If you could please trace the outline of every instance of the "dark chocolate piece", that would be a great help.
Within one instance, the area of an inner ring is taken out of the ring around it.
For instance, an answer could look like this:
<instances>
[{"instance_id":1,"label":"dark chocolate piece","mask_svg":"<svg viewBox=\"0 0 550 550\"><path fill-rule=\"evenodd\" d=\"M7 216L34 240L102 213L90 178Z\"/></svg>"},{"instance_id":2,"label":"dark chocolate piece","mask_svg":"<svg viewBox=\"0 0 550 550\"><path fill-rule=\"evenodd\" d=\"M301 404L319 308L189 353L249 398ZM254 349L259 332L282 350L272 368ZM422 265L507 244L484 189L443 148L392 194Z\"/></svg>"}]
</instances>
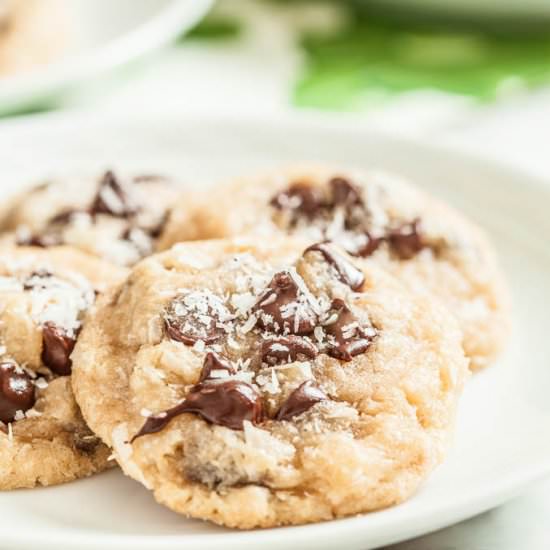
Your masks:
<instances>
[{"instance_id":1,"label":"dark chocolate piece","mask_svg":"<svg viewBox=\"0 0 550 550\"><path fill-rule=\"evenodd\" d=\"M136 214L138 210L127 191L118 180L112 171L107 171L100 181L97 193L92 202L90 209L90 215L105 214L122 218L127 218Z\"/></svg>"},{"instance_id":2,"label":"dark chocolate piece","mask_svg":"<svg viewBox=\"0 0 550 550\"><path fill-rule=\"evenodd\" d=\"M0 420L4 423L8 423L13 421L17 412L20 411L24 412L32 408L35 402L35 389L31 377L26 373L22 371L18 372L15 364L8 362L2 362L0 365Z\"/></svg>"},{"instance_id":3,"label":"dark chocolate piece","mask_svg":"<svg viewBox=\"0 0 550 550\"><path fill-rule=\"evenodd\" d=\"M425 246L423 240L420 220L418 218L409 223L404 223L399 227L390 231L387 237L391 250L395 254L402 260L407 260L412 258L422 250Z\"/></svg>"},{"instance_id":4,"label":"dark chocolate piece","mask_svg":"<svg viewBox=\"0 0 550 550\"><path fill-rule=\"evenodd\" d=\"M385 239L384 237L373 237L369 232L365 231L364 235L367 241L356 250L351 252L354 256L367 257L371 255L384 243Z\"/></svg>"},{"instance_id":5,"label":"dark chocolate piece","mask_svg":"<svg viewBox=\"0 0 550 550\"><path fill-rule=\"evenodd\" d=\"M31 290L36 288L41 282L41 280L46 280L52 277L53 273L46 269L41 269L32 272L25 280L23 283L24 290Z\"/></svg>"},{"instance_id":6,"label":"dark chocolate piece","mask_svg":"<svg viewBox=\"0 0 550 550\"><path fill-rule=\"evenodd\" d=\"M357 291L361 289L365 280L363 272L359 269L343 255L333 250L325 243L318 243L309 247L304 251L304 255L310 252L316 251L321 253L327 263L333 267L337 273L340 281L349 286L352 290Z\"/></svg>"},{"instance_id":7,"label":"dark chocolate piece","mask_svg":"<svg viewBox=\"0 0 550 550\"><path fill-rule=\"evenodd\" d=\"M211 378L212 371L226 371L230 374L235 374L236 370L231 364L218 356L214 353L210 352L206 355L203 365L199 381L203 382Z\"/></svg>"},{"instance_id":8,"label":"dark chocolate piece","mask_svg":"<svg viewBox=\"0 0 550 550\"><path fill-rule=\"evenodd\" d=\"M173 340L181 342L189 346L193 346L198 340L202 341L206 344L212 344L224 335L224 328L218 325L221 321L218 312L209 305L205 312L194 309L189 309L183 302L184 297L179 297L172 301L166 311L164 318L166 333ZM229 311L224 308L224 316L230 317ZM183 309L185 313L181 313L176 309Z\"/></svg>"},{"instance_id":9,"label":"dark chocolate piece","mask_svg":"<svg viewBox=\"0 0 550 550\"><path fill-rule=\"evenodd\" d=\"M72 363L70 356L76 343L76 339L68 336L65 330L51 322L46 322L42 328L43 348L41 357L44 364L47 367L53 372L61 376L66 376L71 374Z\"/></svg>"},{"instance_id":10,"label":"dark chocolate piece","mask_svg":"<svg viewBox=\"0 0 550 550\"><path fill-rule=\"evenodd\" d=\"M329 345L327 350L327 354L337 359L344 361L351 361L354 356L364 353L368 348L373 340L373 336L368 334L363 327L360 326L358 320L342 299L334 299L331 304L331 310L330 314L336 316L336 320L328 325L324 326L326 333L334 338L334 342Z\"/></svg>"},{"instance_id":11,"label":"dark chocolate piece","mask_svg":"<svg viewBox=\"0 0 550 550\"><path fill-rule=\"evenodd\" d=\"M46 248L63 244L61 236L56 233L46 231L41 235L33 234L23 237L18 237L15 243L19 246L26 246Z\"/></svg>"},{"instance_id":12,"label":"dark chocolate piece","mask_svg":"<svg viewBox=\"0 0 550 550\"><path fill-rule=\"evenodd\" d=\"M274 275L266 290L253 308L253 312L260 313L258 320L258 325L265 329L279 333L286 333L304 335L311 333L317 324L317 316L299 289L296 283L288 272L282 271Z\"/></svg>"},{"instance_id":13,"label":"dark chocolate piece","mask_svg":"<svg viewBox=\"0 0 550 550\"><path fill-rule=\"evenodd\" d=\"M270 366L297 361L305 361L314 359L318 354L316 347L308 340L302 337L293 335L270 338L262 343L261 351L262 361Z\"/></svg>"},{"instance_id":14,"label":"dark chocolate piece","mask_svg":"<svg viewBox=\"0 0 550 550\"><path fill-rule=\"evenodd\" d=\"M67 209L55 215L49 219L48 224L49 226L56 225L66 225L70 223L75 215L90 215L86 210L78 209Z\"/></svg>"},{"instance_id":15,"label":"dark chocolate piece","mask_svg":"<svg viewBox=\"0 0 550 550\"><path fill-rule=\"evenodd\" d=\"M276 194L270 201L270 205L280 210L287 210L292 211L295 215L295 222L300 215L313 219L319 212L323 205L319 192L313 187L301 182L297 182L292 184L285 190Z\"/></svg>"},{"instance_id":16,"label":"dark chocolate piece","mask_svg":"<svg viewBox=\"0 0 550 550\"><path fill-rule=\"evenodd\" d=\"M348 207L353 206L358 206L363 204L359 189L348 180L341 177L334 177L329 182L329 187L331 188L332 198L332 204L336 206L344 206Z\"/></svg>"},{"instance_id":17,"label":"dark chocolate piece","mask_svg":"<svg viewBox=\"0 0 550 550\"><path fill-rule=\"evenodd\" d=\"M163 231L168 221L169 217L169 213L167 210L158 222L157 224L144 230L154 239L159 238Z\"/></svg>"},{"instance_id":18,"label":"dark chocolate piece","mask_svg":"<svg viewBox=\"0 0 550 550\"><path fill-rule=\"evenodd\" d=\"M78 432L78 431L73 434L73 443L75 448L79 451L85 454L92 454L96 449L100 443L100 439L92 433L88 432Z\"/></svg>"},{"instance_id":19,"label":"dark chocolate piece","mask_svg":"<svg viewBox=\"0 0 550 550\"><path fill-rule=\"evenodd\" d=\"M209 423L227 427L234 430L242 430L244 420L257 424L263 420L263 407L260 395L252 386L244 382L232 380L221 383L200 383L192 388L183 402L168 410L148 418L136 435L132 438L131 442L139 437L161 431L174 418L184 413L192 413L200 416Z\"/></svg>"},{"instance_id":20,"label":"dark chocolate piece","mask_svg":"<svg viewBox=\"0 0 550 550\"><path fill-rule=\"evenodd\" d=\"M276 416L276 420L289 420L305 412L318 402L328 399L326 395L321 389L317 387L313 381L309 380L302 383L298 388L294 390L282 405Z\"/></svg>"}]
</instances>

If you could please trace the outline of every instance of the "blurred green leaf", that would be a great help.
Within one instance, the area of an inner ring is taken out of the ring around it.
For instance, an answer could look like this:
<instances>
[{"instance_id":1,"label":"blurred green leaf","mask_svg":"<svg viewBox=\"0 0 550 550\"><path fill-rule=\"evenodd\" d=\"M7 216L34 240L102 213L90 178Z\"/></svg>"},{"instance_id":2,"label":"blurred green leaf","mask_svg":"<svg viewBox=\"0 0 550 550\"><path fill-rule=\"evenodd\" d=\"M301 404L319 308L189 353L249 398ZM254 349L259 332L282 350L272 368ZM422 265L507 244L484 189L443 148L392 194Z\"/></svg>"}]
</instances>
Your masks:
<instances>
[{"instance_id":1,"label":"blurred green leaf","mask_svg":"<svg viewBox=\"0 0 550 550\"><path fill-rule=\"evenodd\" d=\"M432 89L475 97L483 101L491 101L506 91L533 87L550 81L550 33L510 35L500 31L456 29L441 26L383 20L362 12L355 12L355 16L346 27L332 34L305 35L301 41L307 55L305 69L295 89L295 100L298 105L330 109L358 110L375 105L402 92L424 89Z\"/></svg>"},{"instance_id":2,"label":"blurred green leaf","mask_svg":"<svg viewBox=\"0 0 550 550\"><path fill-rule=\"evenodd\" d=\"M230 39L239 36L242 29L241 23L235 19L232 19L215 15L211 15L202 20L202 21L189 32L181 37L181 41L188 39L215 40Z\"/></svg>"}]
</instances>

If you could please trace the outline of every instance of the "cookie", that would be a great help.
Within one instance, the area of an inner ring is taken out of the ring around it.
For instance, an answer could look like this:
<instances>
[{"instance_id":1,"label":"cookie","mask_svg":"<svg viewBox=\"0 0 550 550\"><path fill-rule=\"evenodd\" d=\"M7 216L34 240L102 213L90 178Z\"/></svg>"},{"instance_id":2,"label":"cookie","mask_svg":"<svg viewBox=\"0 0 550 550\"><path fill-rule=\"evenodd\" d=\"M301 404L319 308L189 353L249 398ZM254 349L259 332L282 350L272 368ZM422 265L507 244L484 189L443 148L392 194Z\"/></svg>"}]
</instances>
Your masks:
<instances>
[{"instance_id":1,"label":"cookie","mask_svg":"<svg viewBox=\"0 0 550 550\"><path fill-rule=\"evenodd\" d=\"M159 248L166 248L178 241L227 237L251 232L266 238L275 233L298 235L311 241L333 240L359 259L380 264L399 278L401 282L415 290L439 297L456 316L464 334L463 344L473 369L478 369L491 363L502 350L509 336L510 320L508 292L491 246L483 232L453 209L422 192L410 184L381 173L357 173L328 168L302 168L238 181L218 189L214 201L212 192L181 203L174 211Z\"/></svg>"},{"instance_id":2,"label":"cookie","mask_svg":"<svg viewBox=\"0 0 550 550\"><path fill-rule=\"evenodd\" d=\"M70 25L64 0L0 0L0 74L10 75L14 73L25 72L37 66L45 64L60 56L70 40Z\"/></svg>"},{"instance_id":3,"label":"cookie","mask_svg":"<svg viewBox=\"0 0 550 550\"><path fill-rule=\"evenodd\" d=\"M1 230L16 232L7 239L24 246L44 247L69 245L119 265L127 266L152 253L157 239L162 232L171 204L179 194L177 187L163 177L149 175L130 177L119 177L109 170L96 181L92 179L83 181L71 179L64 181L46 182L23 193L14 199L0 225Z\"/></svg>"},{"instance_id":4,"label":"cookie","mask_svg":"<svg viewBox=\"0 0 550 550\"><path fill-rule=\"evenodd\" d=\"M60 248L47 250L20 249L0 250L0 490L57 484L93 474L113 464L109 459L110 451L88 428L75 401L71 386L71 363L70 354L81 329L86 311L94 303L96 293L104 290L108 284L120 281L125 274L124 270L75 250Z\"/></svg>"},{"instance_id":5,"label":"cookie","mask_svg":"<svg viewBox=\"0 0 550 550\"><path fill-rule=\"evenodd\" d=\"M358 269L344 252L329 244L310 247L291 239L239 239L186 243L137 263L126 282L100 299L94 315L84 327L73 354L73 389L88 424L111 447L124 472L151 490L159 502L189 517L205 519L231 527L247 528L306 523L362 513L401 502L412 494L444 456L451 435L456 406L468 368L460 342L462 336L454 319L439 303L406 291L392 276L373 265Z\"/></svg>"}]
</instances>

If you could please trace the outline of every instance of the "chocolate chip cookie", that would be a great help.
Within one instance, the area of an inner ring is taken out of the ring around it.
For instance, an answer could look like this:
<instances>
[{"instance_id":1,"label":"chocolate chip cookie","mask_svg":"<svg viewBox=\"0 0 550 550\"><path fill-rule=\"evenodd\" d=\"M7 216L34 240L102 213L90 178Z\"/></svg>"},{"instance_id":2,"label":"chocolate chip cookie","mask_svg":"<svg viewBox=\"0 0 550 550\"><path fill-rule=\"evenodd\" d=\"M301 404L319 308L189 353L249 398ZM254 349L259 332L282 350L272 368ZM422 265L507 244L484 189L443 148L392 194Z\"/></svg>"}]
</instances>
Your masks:
<instances>
[{"instance_id":1,"label":"chocolate chip cookie","mask_svg":"<svg viewBox=\"0 0 550 550\"><path fill-rule=\"evenodd\" d=\"M74 180L45 182L16 197L0 225L1 230L15 232L9 239L21 245L42 248L60 245L70 245L119 265L130 265L154 251L156 241L162 232L171 204L179 194L178 189L167 179L152 175L144 175L133 177L122 177L108 170L96 181L90 180L80 181Z\"/></svg>"},{"instance_id":2,"label":"chocolate chip cookie","mask_svg":"<svg viewBox=\"0 0 550 550\"><path fill-rule=\"evenodd\" d=\"M82 327L85 313L94 302L97 293L103 291L108 284L120 281L125 274L124 270L75 250L59 247L49 250L39 249L22 248L0 251L0 490L61 483L89 475L107 467L110 451L87 426L74 399L70 379L72 363L70 356Z\"/></svg>"},{"instance_id":3,"label":"chocolate chip cookie","mask_svg":"<svg viewBox=\"0 0 550 550\"><path fill-rule=\"evenodd\" d=\"M25 72L38 66L43 65L59 57L70 41L71 35L71 21L65 0L0 0L0 72L2 76Z\"/></svg>"},{"instance_id":4,"label":"chocolate chip cookie","mask_svg":"<svg viewBox=\"0 0 550 550\"><path fill-rule=\"evenodd\" d=\"M137 263L126 282L100 298L94 315L83 329L73 354L73 387L84 416L94 431L110 446L124 472L152 490L157 500L179 513L233 527L248 528L312 522L346 516L395 504L409 497L444 456L451 435L456 406L468 370L456 321L439 302L407 292L393 277L374 265L357 266L349 255L332 244L320 243L309 246L290 238L240 239L182 244Z\"/></svg>"},{"instance_id":5,"label":"chocolate chip cookie","mask_svg":"<svg viewBox=\"0 0 550 550\"><path fill-rule=\"evenodd\" d=\"M406 285L418 291L439 297L457 317L464 335L463 345L474 370L492 362L506 343L509 333L509 301L506 286L499 271L493 249L482 231L454 210L399 179L378 173L356 173L327 168L305 168L279 172L235 182L192 200L186 199L175 209L159 248L165 248L178 241L227 237L251 232L266 238L276 232L301 236L313 242L329 240L336 242L360 261L379 263L394 274Z\"/></svg>"}]
</instances>

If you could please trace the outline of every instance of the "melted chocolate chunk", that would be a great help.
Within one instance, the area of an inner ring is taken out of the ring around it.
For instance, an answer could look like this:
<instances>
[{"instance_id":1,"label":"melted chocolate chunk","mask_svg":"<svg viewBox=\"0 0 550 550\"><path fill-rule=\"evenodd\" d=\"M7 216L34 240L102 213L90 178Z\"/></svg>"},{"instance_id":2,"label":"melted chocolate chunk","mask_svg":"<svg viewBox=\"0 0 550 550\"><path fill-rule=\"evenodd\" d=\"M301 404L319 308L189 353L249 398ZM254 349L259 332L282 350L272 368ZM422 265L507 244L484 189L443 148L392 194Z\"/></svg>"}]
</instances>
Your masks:
<instances>
[{"instance_id":1,"label":"melted chocolate chunk","mask_svg":"<svg viewBox=\"0 0 550 550\"><path fill-rule=\"evenodd\" d=\"M17 239L17 244L21 246L33 246L46 248L48 247L63 245L63 239L60 232L62 227L70 223L76 215L90 215L86 210L76 209L67 209L55 215L49 219L42 233L25 235Z\"/></svg>"},{"instance_id":2,"label":"melted chocolate chunk","mask_svg":"<svg viewBox=\"0 0 550 550\"><path fill-rule=\"evenodd\" d=\"M203 382L212 378L213 371L225 371L231 374L235 374L236 372L235 368L228 362L222 359L214 353L210 352L206 356L203 365L200 377L200 382Z\"/></svg>"},{"instance_id":3,"label":"melted chocolate chunk","mask_svg":"<svg viewBox=\"0 0 550 550\"><path fill-rule=\"evenodd\" d=\"M344 256L333 250L325 243L318 243L309 247L304 251L304 255L310 252L320 252L323 256L326 262L333 267L338 275L339 280L350 287L352 290L356 291L360 290L364 283L365 279L363 272L354 265Z\"/></svg>"},{"instance_id":4,"label":"melted chocolate chunk","mask_svg":"<svg viewBox=\"0 0 550 550\"><path fill-rule=\"evenodd\" d=\"M332 198L332 204L336 206L344 206L348 207L363 204L359 189L348 180L341 177L334 177L329 182L329 186L331 190Z\"/></svg>"},{"instance_id":5,"label":"melted chocolate chunk","mask_svg":"<svg viewBox=\"0 0 550 550\"><path fill-rule=\"evenodd\" d=\"M359 247L356 251L351 252L354 256L367 257L371 255L384 243L385 239L384 237L373 237L369 232L365 232L364 235L367 241Z\"/></svg>"},{"instance_id":6,"label":"melted chocolate chunk","mask_svg":"<svg viewBox=\"0 0 550 550\"><path fill-rule=\"evenodd\" d=\"M67 335L65 330L51 322L48 322L43 325L42 334L43 340L42 361L51 371L61 376L66 376L71 374L72 363L70 356L76 343L75 339Z\"/></svg>"},{"instance_id":7,"label":"melted chocolate chunk","mask_svg":"<svg viewBox=\"0 0 550 550\"><path fill-rule=\"evenodd\" d=\"M153 252L153 243L150 234L142 228L131 226L124 230L121 235L121 239L127 241L133 245L141 257L146 256Z\"/></svg>"},{"instance_id":8,"label":"melted chocolate chunk","mask_svg":"<svg viewBox=\"0 0 550 550\"><path fill-rule=\"evenodd\" d=\"M295 216L293 221L296 222L299 216L304 216L310 219L314 218L319 212L323 205L322 200L318 192L315 188L304 183L297 182L292 184L284 191L280 192L273 197L270 202L270 205L280 210L288 210L293 212Z\"/></svg>"},{"instance_id":9,"label":"melted chocolate chunk","mask_svg":"<svg viewBox=\"0 0 550 550\"><path fill-rule=\"evenodd\" d=\"M169 212L165 212L157 224L150 228L146 229L147 233L154 239L159 238L163 231L168 221L169 217Z\"/></svg>"},{"instance_id":10,"label":"melted chocolate chunk","mask_svg":"<svg viewBox=\"0 0 550 550\"><path fill-rule=\"evenodd\" d=\"M48 225L66 225L72 222L74 217L78 215L90 215L86 210L78 209L67 209L54 216L48 221Z\"/></svg>"},{"instance_id":11,"label":"melted chocolate chunk","mask_svg":"<svg viewBox=\"0 0 550 550\"><path fill-rule=\"evenodd\" d=\"M275 274L264 293L253 308L253 312L260 313L258 320L258 325L267 330L276 332L303 335L311 333L315 327L317 320L317 316L299 289L296 283L288 272L282 271Z\"/></svg>"},{"instance_id":12,"label":"melted chocolate chunk","mask_svg":"<svg viewBox=\"0 0 550 550\"><path fill-rule=\"evenodd\" d=\"M0 364L0 422L8 423L13 421L17 412L20 411L24 412L32 408L35 402L35 388L29 375L24 372L17 372L15 364L8 362L4 362Z\"/></svg>"},{"instance_id":13,"label":"melted chocolate chunk","mask_svg":"<svg viewBox=\"0 0 550 550\"><path fill-rule=\"evenodd\" d=\"M198 341L202 341L206 344L212 344L225 334L224 328L219 324L230 317L230 313L221 302L214 307L212 303L206 302L204 306L200 308L185 305L185 296L174 299L166 310L164 317L165 330L170 339L184 343L185 345L192 346Z\"/></svg>"},{"instance_id":14,"label":"melted chocolate chunk","mask_svg":"<svg viewBox=\"0 0 550 550\"><path fill-rule=\"evenodd\" d=\"M326 395L321 389L317 387L313 381L309 380L302 383L298 388L294 390L282 405L276 416L276 420L289 420L305 412L318 402L328 399Z\"/></svg>"},{"instance_id":15,"label":"melted chocolate chunk","mask_svg":"<svg viewBox=\"0 0 550 550\"><path fill-rule=\"evenodd\" d=\"M425 246L422 236L420 220L418 218L409 223L405 223L396 229L390 231L387 237L391 250L402 260L407 260L412 258L422 250Z\"/></svg>"},{"instance_id":16,"label":"melted chocolate chunk","mask_svg":"<svg viewBox=\"0 0 550 550\"><path fill-rule=\"evenodd\" d=\"M93 200L90 210L91 215L104 214L122 218L127 218L136 214L138 210L127 191L118 180L112 171L107 171L101 180L96 195Z\"/></svg>"},{"instance_id":17,"label":"melted chocolate chunk","mask_svg":"<svg viewBox=\"0 0 550 550\"><path fill-rule=\"evenodd\" d=\"M263 408L261 397L253 387L245 382L232 380L221 383L200 383L192 388L184 401L178 405L159 414L149 417L136 435L132 438L131 442L139 437L161 431L172 419L184 413L193 413L200 416L209 423L227 427L234 430L242 430L244 420L257 424L263 420Z\"/></svg>"},{"instance_id":18,"label":"melted chocolate chunk","mask_svg":"<svg viewBox=\"0 0 550 550\"><path fill-rule=\"evenodd\" d=\"M45 281L53 276L53 273L46 269L40 269L35 271L34 271L27 277L23 283L23 289L27 291L34 289L39 286L45 287Z\"/></svg>"},{"instance_id":19,"label":"melted chocolate chunk","mask_svg":"<svg viewBox=\"0 0 550 550\"><path fill-rule=\"evenodd\" d=\"M19 246L26 246L46 248L63 244L63 242L60 235L50 232L46 232L41 235L33 234L26 236L17 238L16 243Z\"/></svg>"},{"instance_id":20,"label":"melted chocolate chunk","mask_svg":"<svg viewBox=\"0 0 550 550\"><path fill-rule=\"evenodd\" d=\"M279 364L288 363L296 361L305 361L314 359L318 354L316 347L308 340L299 336L291 335L271 338L262 343L261 352L262 362L266 363L271 366Z\"/></svg>"},{"instance_id":21,"label":"melted chocolate chunk","mask_svg":"<svg viewBox=\"0 0 550 550\"><path fill-rule=\"evenodd\" d=\"M157 223L149 227L143 226L139 227L134 225L131 225L125 229L121 235L121 239L130 241L139 249L147 249L147 254L151 253L153 246L152 239L157 239L162 233L167 222L169 215L167 211Z\"/></svg>"},{"instance_id":22,"label":"melted chocolate chunk","mask_svg":"<svg viewBox=\"0 0 550 550\"><path fill-rule=\"evenodd\" d=\"M92 454L96 449L100 443L100 439L92 433L86 432L75 432L73 435L73 443L75 448L79 451L85 454Z\"/></svg>"},{"instance_id":23,"label":"melted chocolate chunk","mask_svg":"<svg viewBox=\"0 0 550 550\"><path fill-rule=\"evenodd\" d=\"M373 336L360 326L358 320L342 299L334 299L331 304L331 308L330 315L336 316L335 321L323 327L326 333L334 338L334 343L329 344L327 354L337 359L344 361L351 361L354 356L364 353L368 348L372 342Z\"/></svg>"}]
</instances>

